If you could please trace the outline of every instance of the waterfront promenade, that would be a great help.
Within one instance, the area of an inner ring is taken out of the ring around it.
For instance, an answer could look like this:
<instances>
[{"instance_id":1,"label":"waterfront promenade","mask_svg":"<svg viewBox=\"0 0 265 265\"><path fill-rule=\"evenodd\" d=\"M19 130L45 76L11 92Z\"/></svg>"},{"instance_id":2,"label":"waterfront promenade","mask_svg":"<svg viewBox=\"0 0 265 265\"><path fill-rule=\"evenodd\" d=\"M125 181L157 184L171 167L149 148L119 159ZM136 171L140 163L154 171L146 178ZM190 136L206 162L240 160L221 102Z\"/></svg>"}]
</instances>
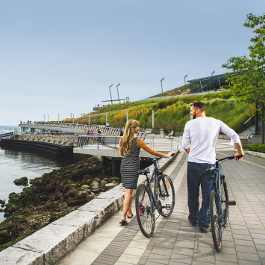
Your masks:
<instances>
[{"instance_id":1,"label":"waterfront promenade","mask_svg":"<svg viewBox=\"0 0 265 265\"><path fill-rule=\"evenodd\" d=\"M228 226L224 232L223 241L223 247L221 253L216 253L213 246L211 233L202 234L197 227L193 227L187 220L188 215L186 181L186 173L187 155L182 151L171 165L166 169L166 173L173 177L176 191L176 205L173 213L168 219L160 217L157 219L155 235L150 239L144 237L138 227L136 216L131 219L129 225L125 227L118 226L121 216L121 209L109 219L92 234L61 260L57 265L83 265L92 264L96 265L113 264L120 265L143 264L157 265L162 264L191 264L195 265L210 264L220 265L225 264L265 264L265 159L247 154L242 161L229 161L222 165L227 178L230 198L237 200L237 206L230 206L230 218ZM234 154L233 148L228 145L228 141L220 140L217 149L219 157Z\"/></svg>"}]
</instances>

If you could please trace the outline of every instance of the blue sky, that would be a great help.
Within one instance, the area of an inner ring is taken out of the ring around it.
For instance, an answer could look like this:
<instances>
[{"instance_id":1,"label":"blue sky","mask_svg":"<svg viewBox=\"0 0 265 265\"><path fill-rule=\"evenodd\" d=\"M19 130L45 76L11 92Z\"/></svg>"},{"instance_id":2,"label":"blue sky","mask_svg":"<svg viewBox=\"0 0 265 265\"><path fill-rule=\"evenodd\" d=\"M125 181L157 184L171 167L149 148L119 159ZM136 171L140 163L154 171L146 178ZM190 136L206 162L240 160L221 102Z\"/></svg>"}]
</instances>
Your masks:
<instances>
[{"instance_id":1,"label":"blue sky","mask_svg":"<svg viewBox=\"0 0 265 265\"><path fill-rule=\"evenodd\" d=\"M94 106L109 98L109 87L112 83L112 97L117 98L116 84L120 83L119 92L121 98L129 97L133 101L161 92L160 79L164 76L163 87L165 91L184 84L184 76L188 74L187 80L211 75L214 70L217 75L226 71L220 66L233 56L248 55L249 40L252 34L251 30L242 26L249 12L259 15L265 12L265 0L228 0L216 1L204 0L200 1L152 0L141 1L111 0L51 0L40 1L32 0L14 0L12 1L0 1L0 80L1 102L0 125L16 125L21 121L36 121L45 119L58 120L58 113L62 119L70 116L72 112L75 117L91 111Z\"/></svg>"}]
</instances>

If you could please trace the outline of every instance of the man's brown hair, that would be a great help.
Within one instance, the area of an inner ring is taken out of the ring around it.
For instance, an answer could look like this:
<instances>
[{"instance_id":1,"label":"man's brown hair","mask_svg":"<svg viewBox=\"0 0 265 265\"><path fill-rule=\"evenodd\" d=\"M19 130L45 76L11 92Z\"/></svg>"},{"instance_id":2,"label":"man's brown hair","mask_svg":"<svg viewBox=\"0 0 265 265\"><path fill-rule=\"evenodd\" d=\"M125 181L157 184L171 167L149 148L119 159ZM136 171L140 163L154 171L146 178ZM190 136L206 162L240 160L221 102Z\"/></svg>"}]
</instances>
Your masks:
<instances>
[{"instance_id":1,"label":"man's brown hair","mask_svg":"<svg viewBox=\"0 0 265 265\"><path fill-rule=\"evenodd\" d=\"M190 105L193 106L194 108L198 108L202 111L200 112L205 112L206 110L206 106L203 102L197 101L198 102L194 102L194 103Z\"/></svg>"}]
</instances>

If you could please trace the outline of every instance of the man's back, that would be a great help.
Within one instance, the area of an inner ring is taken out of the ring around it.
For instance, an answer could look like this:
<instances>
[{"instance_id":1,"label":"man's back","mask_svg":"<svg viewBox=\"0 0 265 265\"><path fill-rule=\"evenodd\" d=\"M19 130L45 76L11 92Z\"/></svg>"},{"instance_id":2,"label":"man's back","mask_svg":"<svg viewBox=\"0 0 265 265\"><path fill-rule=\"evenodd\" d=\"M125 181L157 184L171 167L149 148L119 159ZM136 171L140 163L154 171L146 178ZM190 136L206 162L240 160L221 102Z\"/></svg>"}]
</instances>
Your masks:
<instances>
[{"instance_id":1,"label":"man's back","mask_svg":"<svg viewBox=\"0 0 265 265\"><path fill-rule=\"evenodd\" d=\"M184 149L190 147L189 160L190 162L214 164L216 159L216 146L218 138L219 133L221 132L233 138L237 138L238 136L235 131L230 128L221 121L210 117L199 117L195 119L187 122L185 126L183 137L183 145Z\"/></svg>"}]
</instances>

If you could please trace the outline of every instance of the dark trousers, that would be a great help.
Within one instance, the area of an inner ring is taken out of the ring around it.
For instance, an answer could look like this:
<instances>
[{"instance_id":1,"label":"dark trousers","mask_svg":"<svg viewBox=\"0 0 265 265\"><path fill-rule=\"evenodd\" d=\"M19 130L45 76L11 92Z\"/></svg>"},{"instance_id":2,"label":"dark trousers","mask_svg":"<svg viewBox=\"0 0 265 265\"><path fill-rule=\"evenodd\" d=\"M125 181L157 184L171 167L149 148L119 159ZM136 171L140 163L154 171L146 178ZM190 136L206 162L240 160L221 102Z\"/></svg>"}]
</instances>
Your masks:
<instances>
[{"instance_id":1,"label":"dark trousers","mask_svg":"<svg viewBox=\"0 0 265 265\"><path fill-rule=\"evenodd\" d=\"M188 188L188 198L189 216L189 220L194 223L198 222L199 227L203 227L208 228L209 226L209 214L208 216L209 208L210 193L213 186L213 178L210 174L205 171L215 165L203 163L188 162L187 184ZM202 192L202 202L200 210L199 208L199 191L200 185Z\"/></svg>"}]
</instances>

